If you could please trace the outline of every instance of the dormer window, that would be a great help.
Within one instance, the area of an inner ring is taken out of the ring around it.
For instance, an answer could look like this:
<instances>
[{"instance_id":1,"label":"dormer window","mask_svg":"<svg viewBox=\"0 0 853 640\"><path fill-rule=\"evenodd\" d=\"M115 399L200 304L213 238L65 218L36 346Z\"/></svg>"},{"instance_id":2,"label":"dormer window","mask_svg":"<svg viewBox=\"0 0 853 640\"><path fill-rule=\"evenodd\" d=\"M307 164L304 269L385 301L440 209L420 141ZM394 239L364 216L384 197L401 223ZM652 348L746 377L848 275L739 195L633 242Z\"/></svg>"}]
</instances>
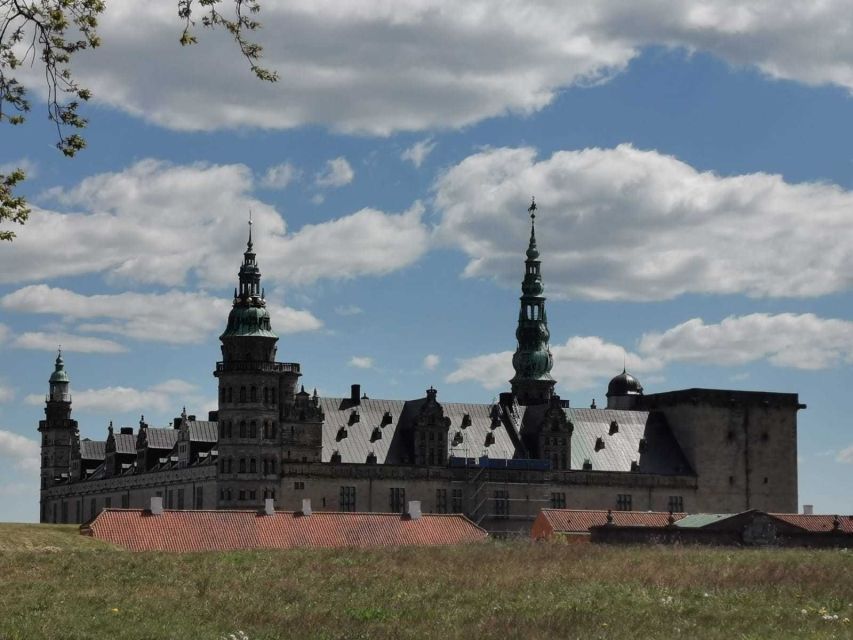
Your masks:
<instances>
[{"instance_id":1,"label":"dormer window","mask_svg":"<svg viewBox=\"0 0 853 640\"><path fill-rule=\"evenodd\" d=\"M596 440L594 447L594 451L599 451L605 448L605 443L602 437L599 436Z\"/></svg>"},{"instance_id":2,"label":"dormer window","mask_svg":"<svg viewBox=\"0 0 853 640\"><path fill-rule=\"evenodd\" d=\"M614 420L610 422L609 435L613 435L619 432L619 426L617 422L617 421Z\"/></svg>"}]
</instances>

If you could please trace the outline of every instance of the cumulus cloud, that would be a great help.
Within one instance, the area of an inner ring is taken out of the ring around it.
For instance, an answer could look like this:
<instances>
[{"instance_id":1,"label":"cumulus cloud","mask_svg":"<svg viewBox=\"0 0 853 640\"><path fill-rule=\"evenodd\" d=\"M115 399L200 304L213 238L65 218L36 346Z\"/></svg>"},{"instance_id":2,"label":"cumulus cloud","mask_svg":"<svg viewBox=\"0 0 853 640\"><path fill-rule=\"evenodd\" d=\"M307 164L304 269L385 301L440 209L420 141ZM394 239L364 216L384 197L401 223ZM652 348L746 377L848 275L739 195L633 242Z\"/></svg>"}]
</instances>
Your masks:
<instances>
[{"instance_id":1,"label":"cumulus cloud","mask_svg":"<svg viewBox=\"0 0 853 640\"><path fill-rule=\"evenodd\" d=\"M286 188L294 181L298 179L300 174L299 170L289 162L285 162L268 168L261 181L261 185L265 188L282 190Z\"/></svg>"},{"instance_id":2,"label":"cumulus cloud","mask_svg":"<svg viewBox=\"0 0 853 640\"><path fill-rule=\"evenodd\" d=\"M189 407L207 403L199 393L198 386L179 379L170 379L146 389L121 386L110 386L98 389L74 390L73 401L75 410L111 415L120 413L146 411L177 411L183 404ZM32 394L26 397L25 403L37 406L44 403L44 395ZM190 407L189 412L194 412Z\"/></svg>"},{"instance_id":3,"label":"cumulus cloud","mask_svg":"<svg viewBox=\"0 0 853 640\"><path fill-rule=\"evenodd\" d=\"M260 19L265 27L256 35L264 48L264 64L280 72L280 83L261 83L254 78L227 33L203 31L200 45L181 49L178 43L180 28L173 6L151 2L138 6L121 2L110 3L100 23L103 48L75 56L75 70L81 81L94 90L95 100L171 129L198 130L245 126L287 128L316 123L339 131L378 134L464 126L502 113L529 113L547 106L563 87L604 81L625 68L644 46L657 45L707 51L736 65L752 65L772 77L853 88L853 45L849 36L853 19L845 0L788 4L783 8L765 0L661 0L631 3L620 0L511 0L499 3L482 0L460 3L448 0L334 2L305 0L264 4ZM43 86L42 69L25 70L36 88Z\"/></svg>"},{"instance_id":4,"label":"cumulus cloud","mask_svg":"<svg viewBox=\"0 0 853 640\"><path fill-rule=\"evenodd\" d=\"M423 207L418 203L400 215L368 209L289 232L277 210L252 196L253 176L246 165L175 164L149 159L138 162L122 171L91 176L70 189L54 189L43 196L42 201L51 200L72 211L62 213L37 206L15 240L0 253L0 282L15 283L100 272L113 282L180 286L193 276L203 285L229 290L236 282L234 272L246 245L248 211L253 213L255 247L262 270L277 280L306 285L320 278L346 278L387 273L417 261L428 247L429 234L422 220Z\"/></svg>"},{"instance_id":5,"label":"cumulus cloud","mask_svg":"<svg viewBox=\"0 0 853 640\"><path fill-rule=\"evenodd\" d=\"M32 332L25 332L15 337L11 342L11 346L24 349L48 351L56 351L59 345L67 352L113 354L128 351L124 346L112 340L60 332L45 332L36 331Z\"/></svg>"},{"instance_id":6,"label":"cumulus cloud","mask_svg":"<svg viewBox=\"0 0 853 640\"><path fill-rule=\"evenodd\" d=\"M65 289L40 284L25 287L0 298L0 307L14 311L56 315L66 320L81 321L77 326L77 331L107 333L142 340L177 344L202 342L212 334L223 329L230 307L230 300L214 297L198 292L171 291L160 294L146 294L131 292L116 294L84 295ZM270 309L274 330L285 334L318 329L323 324L309 312L271 304ZM76 341L60 342L67 350L82 350ZM193 312L176 314L176 310L189 310ZM13 344L23 347L20 337Z\"/></svg>"},{"instance_id":7,"label":"cumulus cloud","mask_svg":"<svg viewBox=\"0 0 853 640\"><path fill-rule=\"evenodd\" d=\"M405 149L401 155L401 159L411 162L418 169L437 144L432 138L427 138L417 142L409 148Z\"/></svg>"},{"instance_id":8,"label":"cumulus cloud","mask_svg":"<svg viewBox=\"0 0 853 640\"><path fill-rule=\"evenodd\" d=\"M429 354L424 357L423 363L423 367L427 370L432 371L436 369L440 363L440 357L435 354Z\"/></svg>"},{"instance_id":9,"label":"cumulus cloud","mask_svg":"<svg viewBox=\"0 0 853 640\"><path fill-rule=\"evenodd\" d=\"M0 429L0 459L6 459L14 468L25 471L38 471L40 467L40 447L37 441L20 435L4 429Z\"/></svg>"},{"instance_id":10,"label":"cumulus cloud","mask_svg":"<svg viewBox=\"0 0 853 640\"><path fill-rule=\"evenodd\" d=\"M493 277L508 286L516 287L529 234L529 221L524 214L532 192L540 205L537 226L547 295L612 300L665 300L687 292L760 296L817 296L848 289L853 271L853 194L837 186L823 183L788 184L781 176L758 173L728 177L699 171L673 157L624 145L611 149L590 148L578 151L560 151L540 161L534 148L494 148L470 156L441 175L435 185L435 202L442 215L437 234L441 241L460 248L469 258L464 275Z\"/></svg>"},{"instance_id":11,"label":"cumulus cloud","mask_svg":"<svg viewBox=\"0 0 853 640\"><path fill-rule=\"evenodd\" d=\"M353 181L354 177L354 171L346 158L341 156L327 161L323 170L317 174L315 183L318 187L325 188L336 188L347 185Z\"/></svg>"},{"instance_id":12,"label":"cumulus cloud","mask_svg":"<svg viewBox=\"0 0 853 640\"><path fill-rule=\"evenodd\" d=\"M348 364L352 367L363 369L369 369L374 366L374 362L371 357L361 356L352 356Z\"/></svg>"},{"instance_id":13,"label":"cumulus cloud","mask_svg":"<svg viewBox=\"0 0 853 640\"><path fill-rule=\"evenodd\" d=\"M561 389L572 390L586 389L598 385L602 379L609 378L620 371L624 362L631 371L639 373L658 370L664 365L661 360L652 356L646 357L627 351L622 347L593 336L571 337L564 344L551 346L554 365L551 372ZM456 369L445 378L448 383L475 381L490 390L509 388L509 381L514 375L512 364L512 350L458 360Z\"/></svg>"},{"instance_id":14,"label":"cumulus cloud","mask_svg":"<svg viewBox=\"0 0 853 640\"><path fill-rule=\"evenodd\" d=\"M14 399L15 395L14 389L0 381L0 404L9 402Z\"/></svg>"},{"instance_id":15,"label":"cumulus cloud","mask_svg":"<svg viewBox=\"0 0 853 640\"><path fill-rule=\"evenodd\" d=\"M705 324L702 319L694 318L662 333L648 333L641 338L639 348L641 352L658 354L669 362L702 362L728 366L741 365L758 360L765 360L776 366L811 370L822 369L853 362L853 322L839 319L825 319L812 314L798 314L786 313L773 315L757 313L744 316L730 316L716 324Z\"/></svg>"},{"instance_id":16,"label":"cumulus cloud","mask_svg":"<svg viewBox=\"0 0 853 640\"><path fill-rule=\"evenodd\" d=\"M0 324L0 345L2 345L7 339L10 334L9 328L2 324Z\"/></svg>"},{"instance_id":17,"label":"cumulus cloud","mask_svg":"<svg viewBox=\"0 0 853 640\"><path fill-rule=\"evenodd\" d=\"M669 363L690 362L723 366L739 366L762 360L775 366L811 370L828 368L853 362L853 321L820 318L812 314L751 314L744 316L731 316L715 324L706 324L700 319L692 319L661 333L646 333L640 339L635 353L594 336L572 337L564 344L551 347L554 363L552 374L562 389L575 390L599 386L622 368L624 362L630 372L640 374L661 372ZM452 383L474 381L489 389L509 388L508 381L513 375L511 350L458 360L456 369L447 376L446 381ZM655 376L643 378L647 383L656 380Z\"/></svg>"},{"instance_id":18,"label":"cumulus cloud","mask_svg":"<svg viewBox=\"0 0 853 640\"><path fill-rule=\"evenodd\" d=\"M836 457L836 461L842 463L853 464L853 445L852 445L840 451L839 451Z\"/></svg>"}]
</instances>

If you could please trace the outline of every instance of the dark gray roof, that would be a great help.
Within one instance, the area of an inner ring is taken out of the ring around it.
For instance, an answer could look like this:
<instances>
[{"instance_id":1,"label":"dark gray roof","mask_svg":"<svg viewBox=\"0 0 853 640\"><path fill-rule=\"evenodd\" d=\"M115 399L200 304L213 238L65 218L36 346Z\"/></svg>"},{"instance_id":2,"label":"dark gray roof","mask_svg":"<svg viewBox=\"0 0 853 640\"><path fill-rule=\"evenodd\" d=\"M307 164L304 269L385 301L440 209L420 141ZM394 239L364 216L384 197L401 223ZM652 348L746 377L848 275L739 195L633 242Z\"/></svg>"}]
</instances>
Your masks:
<instances>
[{"instance_id":1,"label":"dark gray roof","mask_svg":"<svg viewBox=\"0 0 853 640\"><path fill-rule=\"evenodd\" d=\"M116 454L136 454L136 436L132 434L115 434L114 436L116 447Z\"/></svg>"},{"instance_id":2,"label":"dark gray roof","mask_svg":"<svg viewBox=\"0 0 853 640\"><path fill-rule=\"evenodd\" d=\"M189 430L190 440L193 442L204 442L213 443L218 441L218 423L210 421L188 421L187 424Z\"/></svg>"},{"instance_id":3,"label":"dark gray roof","mask_svg":"<svg viewBox=\"0 0 853 640\"><path fill-rule=\"evenodd\" d=\"M80 441L80 447L81 459L88 460L105 460L105 441L94 441L87 438Z\"/></svg>"},{"instance_id":4,"label":"dark gray roof","mask_svg":"<svg viewBox=\"0 0 853 640\"><path fill-rule=\"evenodd\" d=\"M598 409L566 409L567 418L575 425L572 440L571 469L582 469L585 460L590 460L593 470L612 471L631 471L632 460L638 463L637 472L670 475L691 473L690 467L664 419L663 415L657 412ZM611 424L615 420L618 430L611 435ZM596 450L596 442L600 437L604 447ZM640 442L643 438L645 442L644 452L640 452Z\"/></svg>"},{"instance_id":5,"label":"dark gray roof","mask_svg":"<svg viewBox=\"0 0 853 640\"><path fill-rule=\"evenodd\" d=\"M362 399L359 405L353 405L349 398L319 398L324 415L322 460L328 463L334 451L339 451L343 463L364 463L371 452L376 455L377 464L399 464L407 461L408 453L403 442L403 430L410 428L425 398L409 401ZM479 404L441 403L446 417L451 421L448 436L449 454L460 457L476 457L487 455L492 458L513 458L517 449L503 424L492 431L490 414L492 405ZM375 428L380 427L385 411L391 412L392 423L381 428L382 439L370 441ZM462 443L453 447L453 436L458 430L462 436ZM350 417L354 409L358 411L359 421L350 425ZM489 432L493 433L495 442L487 447L485 438ZM472 425L462 428L464 414L469 414ZM337 439L341 426L347 430L347 438Z\"/></svg>"},{"instance_id":6,"label":"dark gray roof","mask_svg":"<svg viewBox=\"0 0 853 640\"><path fill-rule=\"evenodd\" d=\"M169 450L173 449L178 437L179 431L172 428L159 428L149 427L147 430L147 443L149 448Z\"/></svg>"}]
</instances>

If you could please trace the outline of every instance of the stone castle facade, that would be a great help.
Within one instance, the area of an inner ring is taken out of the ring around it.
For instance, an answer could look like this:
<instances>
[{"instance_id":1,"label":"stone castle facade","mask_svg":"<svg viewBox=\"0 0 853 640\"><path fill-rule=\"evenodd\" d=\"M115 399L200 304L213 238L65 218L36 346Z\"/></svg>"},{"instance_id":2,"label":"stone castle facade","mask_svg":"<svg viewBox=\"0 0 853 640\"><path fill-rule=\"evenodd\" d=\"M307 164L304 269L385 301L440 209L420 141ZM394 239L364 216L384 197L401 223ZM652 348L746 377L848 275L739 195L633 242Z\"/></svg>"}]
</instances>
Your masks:
<instances>
[{"instance_id":1,"label":"stone castle facade","mask_svg":"<svg viewBox=\"0 0 853 640\"><path fill-rule=\"evenodd\" d=\"M463 513L492 532L526 531L542 507L734 513L754 508L772 512L797 512L797 411L803 408L796 394L699 389L645 395L639 382L624 370L609 383L606 408L573 408L555 394L541 266L535 235L535 204L531 204L531 237L527 249L510 388L493 404L442 403L433 387L421 398L410 400L370 399L354 384L346 397L321 397L304 389L300 364L276 361L277 341L261 287L261 275L250 234L221 347L222 357L213 371L218 383L218 409L201 421L185 411L168 426L109 427L106 441L81 440L71 409L70 380L60 353L50 380L41 432L41 522L82 522L93 519L102 508L141 508L157 495L172 509L258 509L271 497L279 509L299 510L307 497L316 511L401 512L409 500L419 500L425 512Z\"/></svg>"}]
</instances>

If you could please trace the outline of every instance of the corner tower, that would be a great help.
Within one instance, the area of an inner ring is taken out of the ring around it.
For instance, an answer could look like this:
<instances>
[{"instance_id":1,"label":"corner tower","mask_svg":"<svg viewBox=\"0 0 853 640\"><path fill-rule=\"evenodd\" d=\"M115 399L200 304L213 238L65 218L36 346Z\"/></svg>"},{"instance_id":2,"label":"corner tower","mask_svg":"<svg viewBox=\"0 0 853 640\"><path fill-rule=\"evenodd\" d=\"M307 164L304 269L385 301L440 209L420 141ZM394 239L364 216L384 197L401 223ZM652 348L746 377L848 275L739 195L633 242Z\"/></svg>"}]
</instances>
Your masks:
<instances>
[{"instance_id":1,"label":"corner tower","mask_svg":"<svg viewBox=\"0 0 853 640\"><path fill-rule=\"evenodd\" d=\"M239 273L239 288L235 290L226 328L221 337L222 361L217 363L215 374L219 381L218 426L219 430L218 463L219 506L253 507L263 503L264 486L274 486L280 462L280 423L283 407L293 405L295 388L300 372L299 364L275 362L278 338L273 331L261 284L261 274L253 249L251 219L249 236Z\"/></svg>"},{"instance_id":2,"label":"corner tower","mask_svg":"<svg viewBox=\"0 0 853 640\"><path fill-rule=\"evenodd\" d=\"M514 376L510 382L513 394L520 405L535 405L548 403L553 393L555 382L550 374L553 364L553 359L548 344L550 336L545 308L544 288L541 273L541 263L535 237L535 219L536 203L533 199L528 210L531 220L531 231L520 300L520 309L516 333L517 347L513 357Z\"/></svg>"},{"instance_id":3,"label":"corner tower","mask_svg":"<svg viewBox=\"0 0 853 640\"><path fill-rule=\"evenodd\" d=\"M41 434L41 491L67 479L70 471L72 444L78 436L76 421L71 418L70 379L66 370L60 349L55 362L55 369L49 379L49 392L46 398L45 419L40 421L38 429ZM42 500L41 522L58 522L57 514L46 514L46 505Z\"/></svg>"}]
</instances>

